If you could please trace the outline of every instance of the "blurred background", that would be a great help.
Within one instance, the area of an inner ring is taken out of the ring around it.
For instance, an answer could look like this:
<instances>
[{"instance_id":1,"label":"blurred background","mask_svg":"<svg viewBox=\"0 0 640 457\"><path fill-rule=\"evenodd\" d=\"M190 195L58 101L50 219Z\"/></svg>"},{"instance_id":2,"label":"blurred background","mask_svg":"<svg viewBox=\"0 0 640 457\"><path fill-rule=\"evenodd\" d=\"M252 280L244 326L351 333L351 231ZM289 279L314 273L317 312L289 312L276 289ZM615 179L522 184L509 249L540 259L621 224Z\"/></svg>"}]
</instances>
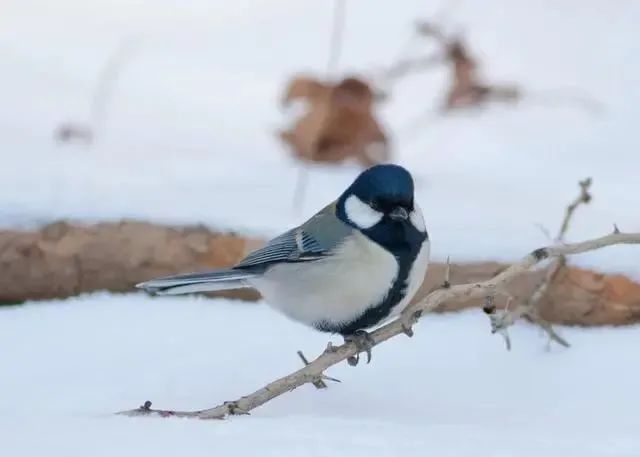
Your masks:
<instances>
[{"instance_id":1,"label":"blurred background","mask_svg":"<svg viewBox=\"0 0 640 457\"><path fill-rule=\"evenodd\" d=\"M593 205L577 215L569 236L576 240L608 232L615 222L624 230L638 230L638 137L634 132L638 114L640 67L635 64L639 3L631 1L504 1L476 2L461 0L405 1L390 5L346 0L342 16L336 21L336 4L287 1L90 1L61 0L56 2L4 1L0 25L0 141L4 164L1 168L0 223L6 227L28 227L61 219L92 221L131 218L177 224L203 223L221 230L230 229L266 237L306 218L337 195L361 169L357 163L309 166L303 208L293 211L291 201L300 167L276 133L296 115L282 108L281 101L289 80L301 74L332 82L353 74L386 93L386 99L374 106L375 117L388 136L392 160L409 168L416 175L419 196L433 240L434 256L459 260L512 259L547 240L536 223L555 233L565 205L573 197L578 179L593 176ZM400 62L441 53L438 41L415 33L419 21L432 23L451 36L461 36L483 82L516 85L523 93L518 103L491 102L439 116L436 112L452 83L451 66L445 62L384 82L384 73ZM583 257L584 264L638 275L636 256L629 249L613 248ZM92 128L93 141L58 141L59 130L69 123ZM338 50L331 63L331 38L341 26Z\"/></svg>"},{"instance_id":2,"label":"blurred background","mask_svg":"<svg viewBox=\"0 0 640 457\"><path fill-rule=\"evenodd\" d=\"M226 455L287 455L282 449L322 455L423 455L426 448L438 455L639 456L637 390L638 326L559 329L573 347L545 344L536 326L514 325L514 351L507 354L500 338L491 338L487 318L478 311L424 318L413 340L399 338L376 349L373 364L353 370L338 365L330 371L344 382L322 393L304 387L246 417L217 426L170 421L130 421L110 415L151 398L159 407L200 408L250 392L265 382L302 366L294 350L304 349L311 359L327 343L327 335L312 332L261 306L241 306L235 301L197 297L152 298L134 290L134 283L160 275L229 265L270 237L303 221L338 196L366 165L386 160L410 169L432 242L433 263L424 288L442 281L446 256L451 256L453 283L484 279L531 250L555 241L567 205L579 195L578 181L592 177L591 202L578 208L564 238L572 242L611 233L615 224L625 232L640 232L639 40L640 2L632 0L406 0L393 2L269 0L3 0L0 9L0 304L28 304L0 307L0 441L7 455L123 455L209 455L212 448ZM640 266L637 246L616 246L574 257L539 306L544 318L559 324L635 324L640 318ZM517 285L519 298L526 299L545 272L538 271ZM255 293L233 298L258 299Z\"/></svg>"}]
</instances>

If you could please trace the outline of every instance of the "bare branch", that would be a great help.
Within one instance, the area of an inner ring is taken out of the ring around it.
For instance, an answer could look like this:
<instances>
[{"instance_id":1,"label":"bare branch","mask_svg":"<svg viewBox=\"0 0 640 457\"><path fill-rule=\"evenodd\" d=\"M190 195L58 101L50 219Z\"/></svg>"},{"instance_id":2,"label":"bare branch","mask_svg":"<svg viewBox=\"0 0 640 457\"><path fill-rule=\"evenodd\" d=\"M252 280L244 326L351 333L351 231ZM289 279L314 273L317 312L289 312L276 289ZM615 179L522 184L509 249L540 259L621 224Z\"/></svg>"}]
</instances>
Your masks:
<instances>
[{"instance_id":1,"label":"bare branch","mask_svg":"<svg viewBox=\"0 0 640 457\"><path fill-rule=\"evenodd\" d=\"M507 341L507 349L511 348L508 339L507 328L512 325L520 318L525 318L537 325L548 335L549 341L553 341L565 347L570 347L569 343L557 334L550 324L540 317L537 306L544 297L562 269L566 264L566 258L563 254L550 261L545 275L543 279L534 290L528 300L519 304L513 310L498 310L494 307L488 311L485 305L485 311L489 316L493 333L501 333ZM567 206L560 229L555 241L562 244L571 220L577 207L581 204L588 204L591 200L590 187L592 183L592 178L587 178L579 182L580 192L576 199Z\"/></svg>"},{"instance_id":2,"label":"bare branch","mask_svg":"<svg viewBox=\"0 0 640 457\"><path fill-rule=\"evenodd\" d=\"M408 307L399 318L377 329L370 334L372 347L389 339L402 334L425 313L432 311L444 302L454 299L469 299L485 297L501 292L512 279L531 269L541 261L568 255L582 253L617 244L640 244L640 233L613 233L602 237L577 243L545 247L534 250L522 259L487 281L460 285L454 285L448 288L439 288L428 295L422 300ZM250 411L283 394L318 379L328 368L356 355L358 351L356 344L351 342L324 351L320 356L301 369L274 381L256 391L233 402L226 402L213 408L195 411L152 410L150 402L138 408L117 413L130 416L150 415L207 419L220 419L229 415L246 414Z\"/></svg>"},{"instance_id":3,"label":"bare branch","mask_svg":"<svg viewBox=\"0 0 640 457\"><path fill-rule=\"evenodd\" d=\"M439 64L446 62L446 58L444 55L436 54L436 55L417 58L404 60L398 62L393 65L382 74L381 78L387 85L394 81L407 75L407 74L431 68Z\"/></svg>"},{"instance_id":4,"label":"bare branch","mask_svg":"<svg viewBox=\"0 0 640 457\"><path fill-rule=\"evenodd\" d=\"M588 204L592 200L592 196L589 191L592 183L592 178L589 177L579 182L580 190L580 194L566 209L565 215L558 235L556 239L558 241L562 241L567 232L570 221L577 207L581 204Z\"/></svg>"}]
</instances>

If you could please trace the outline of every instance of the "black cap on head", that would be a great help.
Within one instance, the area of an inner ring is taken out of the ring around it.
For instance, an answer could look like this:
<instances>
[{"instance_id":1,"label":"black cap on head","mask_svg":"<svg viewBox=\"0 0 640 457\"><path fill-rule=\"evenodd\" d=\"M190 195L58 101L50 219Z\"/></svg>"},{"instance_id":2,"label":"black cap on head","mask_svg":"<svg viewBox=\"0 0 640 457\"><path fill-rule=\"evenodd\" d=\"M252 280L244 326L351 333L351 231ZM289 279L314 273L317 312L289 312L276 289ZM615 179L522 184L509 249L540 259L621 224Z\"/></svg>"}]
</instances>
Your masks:
<instances>
[{"instance_id":1,"label":"black cap on head","mask_svg":"<svg viewBox=\"0 0 640 457\"><path fill-rule=\"evenodd\" d=\"M404 168L400 166L392 164L383 164L374 166L362 172L345 192L345 195L355 195L364 202L373 202L378 201L405 205L408 206L413 206L414 186L413 179L410 173Z\"/></svg>"}]
</instances>

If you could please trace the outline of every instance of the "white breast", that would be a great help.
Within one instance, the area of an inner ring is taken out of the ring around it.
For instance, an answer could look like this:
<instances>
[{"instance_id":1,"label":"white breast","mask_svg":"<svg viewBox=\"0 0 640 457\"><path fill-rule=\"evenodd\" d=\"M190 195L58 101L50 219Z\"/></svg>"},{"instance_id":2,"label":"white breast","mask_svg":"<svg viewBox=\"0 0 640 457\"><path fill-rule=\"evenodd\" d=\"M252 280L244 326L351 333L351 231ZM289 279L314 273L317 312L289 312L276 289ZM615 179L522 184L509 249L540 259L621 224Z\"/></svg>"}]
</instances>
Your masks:
<instances>
[{"instance_id":1,"label":"white breast","mask_svg":"<svg viewBox=\"0 0 640 457\"><path fill-rule=\"evenodd\" d=\"M398 263L391 254L356 231L353 237L340 246L334 256L325 260L295 264L278 265L268 270L264 277L251 280L252 285L257 288L269 304L294 320L310 325L324 321L338 324L351 321L362 314L366 309L380 302L385 296L398 273Z\"/></svg>"}]
</instances>

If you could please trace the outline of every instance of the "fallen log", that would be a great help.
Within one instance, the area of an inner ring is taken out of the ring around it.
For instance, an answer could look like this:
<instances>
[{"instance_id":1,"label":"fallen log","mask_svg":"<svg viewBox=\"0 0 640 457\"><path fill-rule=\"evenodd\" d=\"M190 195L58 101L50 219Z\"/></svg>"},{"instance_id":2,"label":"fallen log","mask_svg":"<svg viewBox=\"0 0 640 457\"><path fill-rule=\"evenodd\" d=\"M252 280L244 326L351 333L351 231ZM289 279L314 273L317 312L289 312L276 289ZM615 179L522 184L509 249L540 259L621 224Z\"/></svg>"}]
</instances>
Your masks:
<instances>
[{"instance_id":1,"label":"fallen log","mask_svg":"<svg viewBox=\"0 0 640 457\"><path fill-rule=\"evenodd\" d=\"M123 221L116 223L101 223L90 225L80 225L63 222L52 223L36 231L24 231L6 230L0 231L0 303L18 303L28 300L64 298L86 292L105 290L116 292L132 292L136 283L155 277L188 271L228 266L236 262L261 242L233 234L218 233L201 226L181 227L169 227L134 221ZM222 296L251 300L257 300L258 294L248 289L219 293Z\"/></svg>"},{"instance_id":2,"label":"fallen log","mask_svg":"<svg viewBox=\"0 0 640 457\"><path fill-rule=\"evenodd\" d=\"M260 246L263 240L214 231L202 226L172 227L134 221L123 221L116 223L102 223L87 225L57 222L33 231L0 230L0 303L11 304L32 300L57 299L93 291L132 292L135 284L150 278L184 272L225 267L234 264L250 251ZM622 275L604 274L568 266L561 271L538 306L541 317L548 322L575 325L619 325L640 322L640 284ZM496 262L452 263L450 280L453 285L488 280L507 266ZM529 297L543 277L545 271L535 271L516 278L508 287L509 294L517 299ZM423 299L431 289L441 284L445 274L446 264L433 262L417 299ZM445 302L436 311L447 312L484 305L481 299ZM258 293L248 288L217 293L213 295L252 301L259 299ZM495 304L499 307L506 302L497 297Z\"/></svg>"}]
</instances>

